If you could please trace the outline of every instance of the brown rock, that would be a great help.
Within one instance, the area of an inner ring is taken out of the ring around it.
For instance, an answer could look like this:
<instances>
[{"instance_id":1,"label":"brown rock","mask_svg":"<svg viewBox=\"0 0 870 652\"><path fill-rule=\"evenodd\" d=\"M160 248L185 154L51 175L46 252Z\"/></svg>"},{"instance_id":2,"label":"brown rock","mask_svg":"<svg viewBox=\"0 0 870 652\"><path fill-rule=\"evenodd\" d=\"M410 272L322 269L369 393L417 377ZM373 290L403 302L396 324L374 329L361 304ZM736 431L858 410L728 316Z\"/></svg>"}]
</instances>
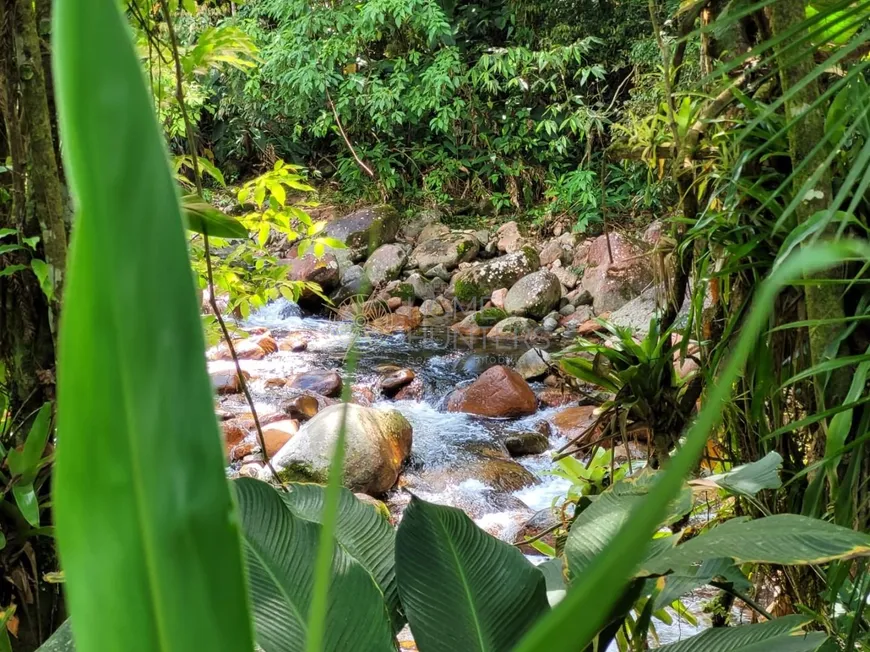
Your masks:
<instances>
[{"instance_id":1,"label":"brown rock","mask_svg":"<svg viewBox=\"0 0 870 652\"><path fill-rule=\"evenodd\" d=\"M594 333L601 332L607 330L595 319L589 319L578 326L577 331L577 335L584 336L590 335ZM606 316L610 313L606 313L599 318L606 319Z\"/></svg>"},{"instance_id":2,"label":"brown rock","mask_svg":"<svg viewBox=\"0 0 870 652\"><path fill-rule=\"evenodd\" d=\"M542 266L550 265L558 261L565 263L570 262L572 255L569 248L557 238L548 242L540 251L540 262Z\"/></svg>"},{"instance_id":3,"label":"brown rock","mask_svg":"<svg viewBox=\"0 0 870 652\"><path fill-rule=\"evenodd\" d=\"M504 441L505 446L512 457L517 457L542 454L549 449L549 444L548 437L539 432L529 431L531 432L514 433L508 436Z\"/></svg>"},{"instance_id":4,"label":"brown rock","mask_svg":"<svg viewBox=\"0 0 870 652\"><path fill-rule=\"evenodd\" d=\"M560 319L560 325L567 327L577 327L578 329L584 326L587 322L592 321L594 322L594 318L591 306L578 306L574 312Z\"/></svg>"},{"instance_id":5,"label":"brown rock","mask_svg":"<svg viewBox=\"0 0 870 652\"><path fill-rule=\"evenodd\" d=\"M229 460L232 462L237 462L252 454L256 449L254 442L246 441L247 442L242 442L235 446L231 447L228 453Z\"/></svg>"},{"instance_id":6,"label":"brown rock","mask_svg":"<svg viewBox=\"0 0 870 652\"><path fill-rule=\"evenodd\" d=\"M325 253L318 258L309 253L301 257L283 259L279 261L282 265L287 265L290 269L288 276L293 281L315 282L319 284L324 292L328 292L338 287L340 280L340 271L338 261L332 253Z\"/></svg>"},{"instance_id":7,"label":"brown rock","mask_svg":"<svg viewBox=\"0 0 870 652\"><path fill-rule=\"evenodd\" d=\"M297 352L306 351L308 344L308 340L304 335L298 334L292 334L282 339L278 344L280 350L287 350Z\"/></svg>"},{"instance_id":8,"label":"brown rock","mask_svg":"<svg viewBox=\"0 0 870 652\"><path fill-rule=\"evenodd\" d=\"M283 403L281 407L282 412L292 419L303 421L312 417L319 411L320 407L318 400L313 396L306 394L300 394Z\"/></svg>"},{"instance_id":9,"label":"brown rock","mask_svg":"<svg viewBox=\"0 0 870 652\"><path fill-rule=\"evenodd\" d=\"M505 299L508 292L508 288L501 288L493 292L491 296L491 301L494 306L503 310L505 306Z\"/></svg>"},{"instance_id":10,"label":"brown rock","mask_svg":"<svg viewBox=\"0 0 870 652\"><path fill-rule=\"evenodd\" d=\"M502 225L496 232L497 242L497 247L499 251L507 253L512 253L521 249L525 242L520 233L516 222L511 221Z\"/></svg>"},{"instance_id":11,"label":"brown rock","mask_svg":"<svg viewBox=\"0 0 870 652\"><path fill-rule=\"evenodd\" d=\"M283 387L286 382L286 378L276 376L274 377L270 377L265 379L264 383L266 388L272 388Z\"/></svg>"},{"instance_id":12,"label":"brown rock","mask_svg":"<svg viewBox=\"0 0 870 652\"><path fill-rule=\"evenodd\" d=\"M298 374L292 376L287 380L286 387L292 389L312 391L327 397L336 397L341 393L342 385L342 380L340 375L333 371L322 371L317 370Z\"/></svg>"},{"instance_id":13,"label":"brown rock","mask_svg":"<svg viewBox=\"0 0 870 652\"><path fill-rule=\"evenodd\" d=\"M594 240L589 250L587 263L582 280L582 287L590 292L596 312L610 311L615 310L642 293L653 281L653 270L652 257L646 254L642 248L618 233L611 233L609 237L613 260L611 264L608 249L607 236L600 236Z\"/></svg>"},{"instance_id":14,"label":"brown rock","mask_svg":"<svg viewBox=\"0 0 870 652\"><path fill-rule=\"evenodd\" d=\"M416 376L413 370L409 369L400 369L384 377L380 381L380 387L384 394L391 396L398 392L398 390L412 382Z\"/></svg>"},{"instance_id":15,"label":"brown rock","mask_svg":"<svg viewBox=\"0 0 870 652\"><path fill-rule=\"evenodd\" d=\"M351 393L351 402L363 406L370 406L375 402L376 398L374 390L370 387L365 385L357 384L352 386Z\"/></svg>"},{"instance_id":16,"label":"brown rock","mask_svg":"<svg viewBox=\"0 0 870 652\"><path fill-rule=\"evenodd\" d=\"M257 345L267 354L278 352L278 345L275 339L270 334L264 334L254 339Z\"/></svg>"},{"instance_id":17,"label":"brown rock","mask_svg":"<svg viewBox=\"0 0 870 652\"><path fill-rule=\"evenodd\" d=\"M299 422L294 419L285 419L263 427L263 437L265 444L268 457L272 457L299 431Z\"/></svg>"},{"instance_id":18,"label":"brown rock","mask_svg":"<svg viewBox=\"0 0 870 652\"><path fill-rule=\"evenodd\" d=\"M258 360L266 356L266 351L255 341L251 339L242 339L233 341L233 347L239 359L249 359ZM212 349L206 357L210 360L232 360L231 352L225 341Z\"/></svg>"},{"instance_id":19,"label":"brown rock","mask_svg":"<svg viewBox=\"0 0 870 652\"><path fill-rule=\"evenodd\" d=\"M454 304L451 300L442 295L437 297L436 300L441 306L444 310L445 314L451 314L451 315L455 313Z\"/></svg>"},{"instance_id":20,"label":"brown rock","mask_svg":"<svg viewBox=\"0 0 870 652\"><path fill-rule=\"evenodd\" d=\"M549 407L559 407L567 405L576 404L582 395L571 391L566 388L547 387L537 393L538 400L543 405Z\"/></svg>"},{"instance_id":21,"label":"brown rock","mask_svg":"<svg viewBox=\"0 0 870 652\"><path fill-rule=\"evenodd\" d=\"M385 333L407 333L419 327L422 323L422 315L417 307L402 306L394 313L380 317L372 322L370 325L373 329ZM404 311L407 308L412 308L412 310Z\"/></svg>"},{"instance_id":22,"label":"brown rock","mask_svg":"<svg viewBox=\"0 0 870 652\"><path fill-rule=\"evenodd\" d=\"M397 392L393 398L396 400L413 400L420 401L423 397L423 384L420 378L415 378L411 383L403 387Z\"/></svg>"},{"instance_id":23,"label":"brown rock","mask_svg":"<svg viewBox=\"0 0 870 652\"><path fill-rule=\"evenodd\" d=\"M500 418L505 417L515 417L533 414L537 408L537 400L532 390L523 378L515 371L505 366L494 366L486 371L468 387L455 391L448 400L448 411L463 412L484 416Z\"/></svg>"},{"instance_id":24,"label":"brown rock","mask_svg":"<svg viewBox=\"0 0 870 652\"><path fill-rule=\"evenodd\" d=\"M593 434L592 427L596 420L594 413L596 408L593 406L578 406L565 408L550 417L550 422L554 429L556 434L571 440L583 435L585 439L589 439Z\"/></svg>"},{"instance_id":25,"label":"brown rock","mask_svg":"<svg viewBox=\"0 0 870 652\"><path fill-rule=\"evenodd\" d=\"M220 424L223 436L225 447L228 450L237 445L247 436L247 431L238 419L231 419Z\"/></svg>"},{"instance_id":26,"label":"brown rock","mask_svg":"<svg viewBox=\"0 0 870 652\"><path fill-rule=\"evenodd\" d=\"M514 541L515 544L525 544L520 546L520 550L525 553L540 554L536 550L529 545L524 543L529 539L539 536L553 529L559 522L552 509L545 509L537 512L524 524L518 533ZM552 547L556 547L554 533L551 533L544 535L542 541Z\"/></svg>"},{"instance_id":27,"label":"brown rock","mask_svg":"<svg viewBox=\"0 0 870 652\"><path fill-rule=\"evenodd\" d=\"M389 297L387 300L387 306L390 311L395 311L402 306L403 300L399 297Z\"/></svg>"},{"instance_id":28,"label":"brown rock","mask_svg":"<svg viewBox=\"0 0 870 652\"><path fill-rule=\"evenodd\" d=\"M491 328L487 326L485 327L478 324L475 318L475 313L467 314L464 319L456 323L451 326L451 331L461 336L482 337L488 333Z\"/></svg>"},{"instance_id":29,"label":"brown rock","mask_svg":"<svg viewBox=\"0 0 870 652\"><path fill-rule=\"evenodd\" d=\"M218 394L232 394L241 392L241 383L235 371L216 371L210 373L210 378L213 386ZM242 375L246 380L250 378L250 374L243 370Z\"/></svg>"}]
</instances>

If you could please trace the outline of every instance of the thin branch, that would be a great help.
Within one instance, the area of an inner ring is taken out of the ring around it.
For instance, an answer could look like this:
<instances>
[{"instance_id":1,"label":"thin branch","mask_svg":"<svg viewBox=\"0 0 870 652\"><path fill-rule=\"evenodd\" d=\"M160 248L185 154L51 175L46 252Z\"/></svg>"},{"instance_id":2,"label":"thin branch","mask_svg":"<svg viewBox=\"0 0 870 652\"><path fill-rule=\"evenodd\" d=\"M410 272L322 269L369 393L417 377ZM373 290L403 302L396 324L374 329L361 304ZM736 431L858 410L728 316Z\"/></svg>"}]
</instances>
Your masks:
<instances>
[{"instance_id":1,"label":"thin branch","mask_svg":"<svg viewBox=\"0 0 870 652\"><path fill-rule=\"evenodd\" d=\"M371 178L375 180L376 176L373 170L360 158L348 137L343 127L334 103L328 90L327 89L326 94L328 104L333 114L338 130L354 159L361 169Z\"/></svg>"}]
</instances>

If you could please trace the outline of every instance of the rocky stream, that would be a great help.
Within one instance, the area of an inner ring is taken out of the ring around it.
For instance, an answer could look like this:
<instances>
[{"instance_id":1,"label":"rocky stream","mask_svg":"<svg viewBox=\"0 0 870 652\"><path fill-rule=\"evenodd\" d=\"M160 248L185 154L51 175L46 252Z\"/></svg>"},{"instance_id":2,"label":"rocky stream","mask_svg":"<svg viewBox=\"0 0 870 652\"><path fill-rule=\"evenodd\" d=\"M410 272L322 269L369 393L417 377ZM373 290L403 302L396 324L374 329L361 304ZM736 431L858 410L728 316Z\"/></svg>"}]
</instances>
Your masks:
<instances>
[{"instance_id":1,"label":"rocky stream","mask_svg":"<svg viewBox=\"0 0 870 652\"><path fill-rule=\"evenodd\" d=\"M400 519L411 492L431 501L461 508L488 533L518 546L556 523L554 509L564 497L571 483L555 474L551 453L589 428L596 407L580 392L562 383L547 352L560 350L580 333L591 335L601 328L595 317L609 314L610 319L642 331L655 307L650 250L655 232L636 242L618 234L588 239L565 233L536 245L523 239L515 223L504 225L496 233L450 230L432 210L403 225L393 210L379 206L330 221L325 231L348 245L317 259L285 252L294 279L318 281L335 304L327 309L313 297L302 297L299 305L279 299L237 325L249 335L235 344L254 399L271 463L282 479L324 481L341 414L339 395L348 379L351 406L348 410L345 485L365 500L382 501L394 521ZM230 464L229 473L271 479L273 472L262 464L252 416L241 392L227 348L222 344L209 351L209 370L219 395L218 411ZM669 642L700 630L674 615L673 624L655 623L660 642ZM352 377L346 378L352 343L357 361ZM616 456L645 458L643 451L621 449ZM544 558L526 544L522 548L535 562Z\"/></svg>"}]
</instances>

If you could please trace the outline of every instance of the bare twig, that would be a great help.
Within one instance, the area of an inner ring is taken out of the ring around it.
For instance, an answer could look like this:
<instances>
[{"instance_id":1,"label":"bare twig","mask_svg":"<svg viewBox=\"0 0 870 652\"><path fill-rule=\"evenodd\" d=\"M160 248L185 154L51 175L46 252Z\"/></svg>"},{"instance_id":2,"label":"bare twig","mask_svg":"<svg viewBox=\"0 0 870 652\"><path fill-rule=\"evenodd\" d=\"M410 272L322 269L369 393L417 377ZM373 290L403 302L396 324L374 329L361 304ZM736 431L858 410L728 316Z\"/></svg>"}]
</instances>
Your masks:
<instances>
[{"instance_id":1,"label":"bare twig","mask_svg":"<svg viewBox=\"0 0 870 652\"><path fill-rule=\"evenodd\" d=\"M328 90L326 92L327 102L333 114L338 130L354 159L361 169L371 178L375 180L376 176L373 170L360 158L348 137L344 129L334 103Z\"/></svg>"},{"instance_id":2,"label":"bare twig","mask_svg":"<svg viewBox=\"0 0 870 652\"><path fill-rule=\"evenodd\" d=\"M270 470L276 482L283 484L269 458L259 417L231 337L217 303L214 285L207 228L203 228L203 238L209 296L209 302L234 363L239 384L246 399L253 418L263 460ZM182 80L182 70L177 39L168 2L164 0L161 4L167 25L175 68L176 86L176 97L185 127L195 182L198 194L202 196L203 191L194 131L186 109Z\"/></svg>"}]
</instances>

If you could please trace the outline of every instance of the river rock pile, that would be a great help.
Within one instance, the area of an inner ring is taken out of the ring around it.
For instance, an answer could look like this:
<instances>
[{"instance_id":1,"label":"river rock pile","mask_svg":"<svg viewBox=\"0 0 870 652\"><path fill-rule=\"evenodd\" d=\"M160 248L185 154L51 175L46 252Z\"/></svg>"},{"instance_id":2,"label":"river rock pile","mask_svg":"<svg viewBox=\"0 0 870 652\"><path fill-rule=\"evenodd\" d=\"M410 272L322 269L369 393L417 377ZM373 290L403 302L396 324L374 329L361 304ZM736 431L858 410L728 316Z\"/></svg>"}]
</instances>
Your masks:
<instances>
[{"instance_id":1,"label":"river rock pile","mask_svg":"<svg viewBox=\"0 0 870 652\"><path fill-rule=\"evenodd\" d=\"M569 232L543 242L524 237L516 222L507 222L496 231L452 229L444 223L444 213L430 208L403 222L396 210L387 205L367 207L329 222L324 232L346 244L346 249L331 249L317 260L309 254L299 258L292 252L283 262L291 269L291 279L318 282L337 306L350 300L382 306L401 317L382 317L378 326L389 332L410 331L428 319L453 319L455 332L463 336L510 337L553 334L571 337L598 329L595 317L606 316L615 322L643 329L654 311L653 270L649 242L635 241L619 233L589 238ZM313 294L304 298L311 303L319 300Z\"/></svg>"}]
</instances>

